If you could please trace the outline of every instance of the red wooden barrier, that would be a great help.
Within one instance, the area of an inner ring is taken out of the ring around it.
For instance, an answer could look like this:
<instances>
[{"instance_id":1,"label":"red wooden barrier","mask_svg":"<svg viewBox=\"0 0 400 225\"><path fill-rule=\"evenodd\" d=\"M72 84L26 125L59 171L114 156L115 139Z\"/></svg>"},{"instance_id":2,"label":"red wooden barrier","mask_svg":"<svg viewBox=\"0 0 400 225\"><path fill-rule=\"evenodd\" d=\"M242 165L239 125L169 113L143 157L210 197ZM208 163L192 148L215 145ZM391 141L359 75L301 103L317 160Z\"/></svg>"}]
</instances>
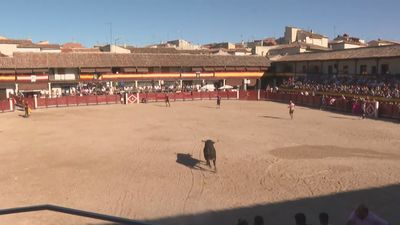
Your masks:
<instances>
[{"instance_id":1,"label":"red wooden barrier","mask_svg":"<svg viewBox=\"0 0 400 225\"><path fill-rule=\"evenodd\" d=\"M107 100L106 95L97 95L97 104L107 104Z\"/></svg>"},{"instance_id":2,"label":"red wooden barrier","mask_svg":"<svg viewBox=\"0 0 400 225\"><path fill-rule=\"evenodd\" d=\"M66 105L70 106L74 106L78 105L78 102L76 96L69 96L65 97L67 98L67 102L68 104Z\"/></svg>"},{"instance_id":3,"label":"red wooden barrier","mask_svg":"<svg viewBox=\"0 0 400 225\"><path fill-rule=\"evenodd\" d=\"M392 118L394 115L393 116L394 109L393 104L387 103L381 103L379 107L379 115L382 117Z\"/></svg>"},{"instance_id":4,"label":"red wooden barrier","mask_svg":"<svg viewBox=\"0 0 400 225\"><path fill-rule=\"evenodd\" d=\"M182 95L185 101L186 100L194 100L193 97L192 92L183 92Z\"/></svg>"},{"instance_id":5,"label":"red wooden barrier","mask_svg":"<svg viewBox=\"0 0 400 225\"><path fill-rule=\"evenodd\" d=\"M228 92L224 91L221 91L220 90L219 95L222 99L229 99L228 96Z\"/></svg>"},{"instance_id":6,"label":"red wooden barrier","mask_svg":"<svg viewBox=\"0 0 400 225\"><path fill-rule=\"evenodd\" d=\"M10 109L10 105L9 100L5 100L7 99L3 100L0 100L0 111L2 112L9 111Z\"/></svg>"},{"instance_id":7,"label":"red wooden barrier","mask_svg":"<svg viewBox=\"0 0 400 225\"><path fill-rule=\"evenodd\" d=\"M196 100L201 100L202 99L201 96L201 92L193 92L193 99Z\"/></svg>"},{"instance_id":8,"label":"red wooden barrier","mask_svg":"<svg viewBox=\"0 0 400 225\"><path fill-rule=\"evenodd\" d=\"M209 92L209 97L210 101L212 99L217 99L217 98L219 94L217 91L213 91L215 92Z\"/></svg>"},{"instance_id":9,"label":"red wooden barrier","mask_svg":"<svg viewBox=\"0 0 400 225\"><path fill-rule=\"evenodd\" d=\"M392 111L392 118L395 118L400 119L400 104L393 104Z\"/></svg>"},{"instance_id":10,"label":"red wooden barrier","mask_svg":"<svg viewBox=\"0 0 400 225\"><path fill-rule=\"evenodd\" d=\"M181 92L179 93L175 93L174 97L175 101L179 100L183 100L184 96L183 98L183 93Z\"/></svg>"},{"instance_id":11,"label":"red wooden barrier","mask_svg":"<svg viewBox=\"0 0 400 225\"><path fill-rule=\"evenodd\" d=\"M57 98L58 102L58 106L67 106L67 98L64 96Z\"/></svg>"}]
</instances>

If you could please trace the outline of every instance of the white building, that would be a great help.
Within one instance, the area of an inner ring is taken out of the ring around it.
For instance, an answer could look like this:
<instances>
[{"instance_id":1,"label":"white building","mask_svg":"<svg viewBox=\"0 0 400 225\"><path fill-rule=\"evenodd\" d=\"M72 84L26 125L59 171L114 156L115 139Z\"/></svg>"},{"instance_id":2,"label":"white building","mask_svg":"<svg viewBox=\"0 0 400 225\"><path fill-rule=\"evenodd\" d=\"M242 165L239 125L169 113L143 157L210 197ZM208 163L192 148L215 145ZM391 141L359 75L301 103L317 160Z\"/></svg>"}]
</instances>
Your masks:
<instances>
[{"instance_id":1,"label":"white building","mask_svg":"<svg viewBox=\"0 0 400 225\"><path fill-rule=\"evenodd\" d=\"M328 48L328 41L329 43L328 37L325 36L320 34L317 34L312 31L307 31L294 27L285 27L284 40L286 44L290 44L296 42L315 45L323 47Z\"/></svg>"}]
</instances>

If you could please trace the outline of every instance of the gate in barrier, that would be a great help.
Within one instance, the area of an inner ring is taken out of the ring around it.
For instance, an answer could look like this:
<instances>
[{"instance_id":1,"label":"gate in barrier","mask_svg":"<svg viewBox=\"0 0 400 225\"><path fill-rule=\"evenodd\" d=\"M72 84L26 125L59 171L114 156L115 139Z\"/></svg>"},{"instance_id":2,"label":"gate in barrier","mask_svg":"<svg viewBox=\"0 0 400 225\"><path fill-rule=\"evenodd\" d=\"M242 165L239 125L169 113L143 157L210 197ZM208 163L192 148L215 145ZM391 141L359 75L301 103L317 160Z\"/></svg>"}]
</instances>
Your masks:
<instances>
[{"instance_id":1,"label":"gate in barrier","mask_svg":"<svg viewBox=\"0 0 400 225\"><path fill-rule=\"evenodd\" d=\"M139 103L140 101L139 93L133 94L135 93L125 93L125 96L124 103L127 104Z\"/></svg>"}]
</instances>

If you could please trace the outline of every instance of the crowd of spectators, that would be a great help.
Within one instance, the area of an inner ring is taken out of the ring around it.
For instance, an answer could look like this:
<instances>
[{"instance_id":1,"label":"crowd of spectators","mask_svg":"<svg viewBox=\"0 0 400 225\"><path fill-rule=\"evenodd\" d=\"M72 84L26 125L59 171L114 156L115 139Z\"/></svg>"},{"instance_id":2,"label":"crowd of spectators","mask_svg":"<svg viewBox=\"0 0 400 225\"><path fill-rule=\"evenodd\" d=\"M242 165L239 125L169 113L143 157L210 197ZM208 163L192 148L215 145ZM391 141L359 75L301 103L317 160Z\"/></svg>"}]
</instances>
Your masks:
<instances>
[{"instance_id":1,"label":"crowd of spectators","mask_svg":"<svg viewBox=\"0 0 400 225\"><path fill-rule=\"evenodd\" d=\"M184 84L181 86L176 84L160 85L140 85L137 87L130 85L121 85L111 86L106 83L89 83L81 86L71 87L57 91L53 91L51 94L52 97L68 96L83 95L107 95L120 94L126 92L152 93L173 92L191 92L210 91L210 89L217 89L213 84L209 84L205 86L202 86L199 84L188 85ZM42 93L42 95L48 96L51 93Z\"/></svg>"},{"instance_id":2,"label":"crowd of spectators","mask_svg":"<svg viewBox=\"0 0 400 225\"><path fill-rule=\"evenodd\" d=\"M345 225L389 225L388 222L369 210L367 206L361 203L356 209L351 212L349 216ZM294 216L294 225L308 225L305 213L296 213ZM320 212L318 216L319 222L320 225L330 225L328 213L324 212ZM264 225L264 220L262 216L255 216L253 225ZM237 225L249 225L248 221L243 219L239 219Z\"/></svg>"},{"instance_id":3,"label":"crowd of spectators","mask_svg":"<svg viewBox=\"0 0 400 225\"><path fill-rule=\"evenodd\" d=\"M396 99L400 98L400 79L392 77L390 78L371 78L349 77L320 77L316 78L297 78L295 79L291 78L287 80L282 83L281 88L290 89L301 90L302 92L306 92L313 95L318 92L333 94L342 94L357 95L375 97L382 97L390 99Z\"/></svg>"}]
</instances>

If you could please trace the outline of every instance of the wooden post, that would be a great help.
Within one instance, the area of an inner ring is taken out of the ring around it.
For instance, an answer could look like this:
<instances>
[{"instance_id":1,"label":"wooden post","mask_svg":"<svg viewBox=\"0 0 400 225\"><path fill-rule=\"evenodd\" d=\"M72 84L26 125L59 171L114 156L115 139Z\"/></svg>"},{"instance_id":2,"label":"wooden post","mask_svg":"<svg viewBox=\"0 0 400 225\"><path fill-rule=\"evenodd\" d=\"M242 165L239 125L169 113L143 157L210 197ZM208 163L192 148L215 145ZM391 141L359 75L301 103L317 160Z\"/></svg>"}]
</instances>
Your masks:
<instances>
[{"instance_id":1,"label":"wooden post","mask_svg":"<svg viewBox=\"0 0 400 225\"><path fill-rule=\"evenodd\" d=\"M13 100L12 98L9 98L9 105L10 111L14 111L14 107Z\"/></svg>"}]
</instances>

